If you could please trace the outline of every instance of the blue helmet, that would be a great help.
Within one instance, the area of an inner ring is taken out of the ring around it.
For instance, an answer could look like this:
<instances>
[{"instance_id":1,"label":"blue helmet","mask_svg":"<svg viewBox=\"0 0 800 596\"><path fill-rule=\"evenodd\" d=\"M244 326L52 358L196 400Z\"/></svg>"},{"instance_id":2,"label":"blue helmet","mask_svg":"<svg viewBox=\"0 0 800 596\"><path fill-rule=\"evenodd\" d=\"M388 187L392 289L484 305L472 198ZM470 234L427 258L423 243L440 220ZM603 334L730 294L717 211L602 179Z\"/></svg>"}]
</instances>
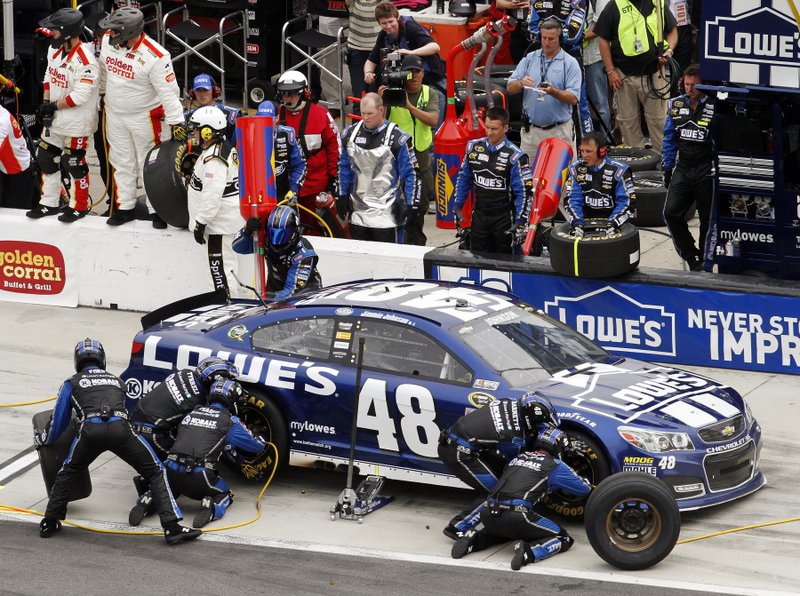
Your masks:
<instances>
[{"instance_id":1,"label":"blue helmet","mask_svg":"<svg viewBox=\"0 0 800 596\"><path fill-rule=\"evenodd\" d=\"M208 404L219 403L226 407L230 411L235 414L237 413L237 403L243 395L243 391L241 386L238 382L224 378L219 378L214 381L209 390L208 400Z\"/></svg>"},{"instance_id":2,"label":"blue helmet","mask_svg":"<svg viewBox=\"0 0 800 596\"><path fill-rule=\"evenodd\" d=\"M266 243L268 247L277 252L284 252L290 247L294 246L300 234L299 227L299 220L295 210L287 205L282 205L275 208L270 214L267 220L266 231Z\"/></svg>"},{"instance_id":3,"label":"blue helmet","mask_svg":"<svg viewBox=\"0 0 800 596\"><path fill-rule=\"evenodd\" d=\"M88 364L94 364L104 369L106 365L106 357L104 349L102 345L99 341L87 338L78 342L75 347L74 354L74 361L76 372L81 372Z\"/></svg>"},{"instance_id":4,"label":"blue helmet","mask_svg":"<svg viewBox=\"0 0 800 596\"><path fill-rule=\"evenodd\" d=\"M236 366L227 361L217 357L210 357L201 361L197 366L196 373L202 382L206 387L210 387L215 380L220 377L230 379L234 379L238 376L239 372Z\"/></svg>"},{"instance_id":5,"label":"blue helmet","mask_svg":"<svg viewBox=\"0 0 800 596\"><path fill-rule=\"evenodd\" d=\"M569 442L565 433L551 424L544 424L539 427L539 434L530 448L535 451L540 450L546 451L555 457L560 457L564 451L569 447Z\"/></svg>"},{"instance_id":6,"label":"blue helmet","mask_svg":"<svg viewBox=\"0 0 800 596\"><path fill-rule=\"evenodd\" d=\"M519 400L519 411L523 422L523 426L530 433L535 433L540 424L549 424L557 428L558 423L553 405L548 398L533 392L522 396Z\"/></svg>"}]
</instances>

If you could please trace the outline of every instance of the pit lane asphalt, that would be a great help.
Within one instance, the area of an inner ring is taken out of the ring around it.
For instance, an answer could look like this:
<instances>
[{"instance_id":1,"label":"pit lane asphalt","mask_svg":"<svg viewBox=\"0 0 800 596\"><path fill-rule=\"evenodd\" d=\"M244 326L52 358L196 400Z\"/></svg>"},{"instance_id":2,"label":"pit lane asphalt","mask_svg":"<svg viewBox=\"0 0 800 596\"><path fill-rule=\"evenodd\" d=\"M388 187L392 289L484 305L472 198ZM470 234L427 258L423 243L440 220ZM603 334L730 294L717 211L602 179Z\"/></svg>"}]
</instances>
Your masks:
<instances>
[{"instance_id":1,"label":"pit lane asphalt","mask_svg":"<svg viewBox=\"0 0 800 596\"><path fill-rule=\"evenodd\" d=\"M800 522L759 529L676 546L669 558L650 570L628 574L609 567L592 551L579 524L565 524L577 542L570 551L516 573L510 571L511 545L503 545L453 562L449 557L451 542L439 533L453 513L471 501L467 492L397 482L389 483L385 492L396 496L395 502L365 518L363 525L344 520L330 521L327 513L344 485L344 474L291 468L278 476L264 497L264 517L256 524L203 537L198 543L169 549L160 537L133 537L95 534L68 527L49 541L40 540L30 517L0 514L1 593L107 593L122 586L126 593L151 591L154 580L163 593L193 590L220 594L232 584L234 590L256 589L265 593L502 593L587 593L654 594L711 590L722 593L800 593ZM82 308L73 309L4 303L0 309L0 371L1 403L23 402L52 396L71 371L74 342L88 335L101 339L109 355L109 370L118 373L126 367L132 339L142 314ZM798 451L797 423L800 419L796 377L717 370L700 370L737 388L748 400L765 433L761 464L770 484L753 495L716 508L683 514L681 539L737 527L800 516L800 482L795 471ZM5 481L3 469L31 444L31 415L53 404L0 409L0 463L0 503L42 511L47 497L37 465ZM70 519L123 529L133 497L132 470L113 456L104 455L92 465L93 494L70 505ZM237 499L224 519L208 527L241 522L253 516L259 488L228 475ZM197 502L180 500L188 520L197 512ZM142 583L141 573L152 579Z\"/></svg>"}]
</instances>

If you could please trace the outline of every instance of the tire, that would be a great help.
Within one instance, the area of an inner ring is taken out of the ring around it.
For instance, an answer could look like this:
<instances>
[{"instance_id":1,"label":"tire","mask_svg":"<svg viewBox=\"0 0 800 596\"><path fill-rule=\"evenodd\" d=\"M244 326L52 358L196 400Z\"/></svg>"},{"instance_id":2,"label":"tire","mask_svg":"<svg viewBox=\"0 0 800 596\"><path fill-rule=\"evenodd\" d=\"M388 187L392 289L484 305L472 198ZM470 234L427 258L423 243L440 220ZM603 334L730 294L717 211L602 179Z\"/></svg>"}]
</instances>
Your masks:
<instances>
[{"instance_id":1,"label":"tire","mask_svg":"<svg viewBox=\"0 0 800 596\"><path fill-rule=\"evenodd\" d=\"M164 221L173 226L181 228L187 227L189 222L188 201L186 183L183 173L183 160L187 158L188 152L188 147L187 143L174 140L168 140L155 146L148 152L143 169L143 181L147 195L155 211Z\"/></svg>"},{"instance_id":2,"label":"tire","mask_svg":"<svg viewBox=\"0 0 800 596\"><path fill-rule=\"evenodd\" d=\"M662 227L666 225L663 214L668 189L664 188L662 172L655 170L645 170L632 172L636 201L636 217L629 221L639 227Z\"/></svg>"},{"instance_id":3,"label":"tire","mask_svg":"<svg viewBox=\"0 0 800 596\"><path fill-rule=\"evenodd\" d=\"M73 415L69 424L60 437L52 445L43 445L37 448L37 452L48 496L49 496L56 477L72 447L72 443L78 432L80 426ZM88 468L81 471L74 479L70 486L67 499L70 502L89 497L92 491L92 486ZM41 411L32 417L33 431L37 433L49 429L53 410Z\"/></svg>"},{"instance_id":4,"label":"tire","mask_svg":"<svg viewBox=\"0 0 800 596\"><path fill-rule=\"evenodd\" d=\"M603 450L595 440L581 432L564 429L570 441L570 449L562 454L561 459L580 475L590 481L593 486L598 485L610 475L610 466ZM553 511L570 520L580 520L584 518L587 497L576 497L565 492L559 491L544 495L542 502Z\"/></svg>"},{"instance_id":5,"label":"tire","mask_svg":"<svg viewBox=\"0 0 800 596\"><path fill-rule=\"evenodd\" d=\"M650 475L638 472L622 472L605 479L591 494L586 505L585 528L589 542L597 554L610 565L625 570L640 570L648 568L663 560L673 549L680 533L681 520L677 504L666 485L660 480Z\"/></svg>"},{"instance_id":6,"label":"tire","mask_svg":"<svg viewBox=\"0 0 800 596\"><path fill-rule=\"evenodd\" d=\"M551 265L559 274L570 277L593 278L614 277L631 271L638 266L640 255L639 232L633 224L626 222L614 236L605 236L607 221L603 219L592 219L586 221L584 226L586 234L580 241L570 234L571 228L569 224L558 225L551 235L549 248Z\"/></svg>"},{"instance_id":7,"label":"tire","mask_svg":"<svg viewBox=\"0 0 800 596\"><path fill-rule=\"evenodd\" d=\"M652 170L656 170L660 166L661 160L661 155L655 150L643 148L626 146L613 146L608 148L608 157L629 166L632 172Z\"/></svg>"},{"instance_id":8,"label":"tire","mask_svg":"<svg viewBox=\"0 0 800 596\"><path fill-rule=\"evenodd\" d=\"M255 78L248 81L248 103L250 108L257 108L259 104L266 100L275 100L276 97L274 89L271 83L264 79Z\"/></svg>"},{"instance_id":9,"label":"tire","mask_svg":"<svg viewBox=\"0 0 800 596\"><path fill-rule=\"evenodd\" d=\"M247 390L248 395L239 405L239 417L248 429L255 435L259 435L275 445L278 455L277 468L285 466L288 461L288 428L284 416L272 400L255 391ZM226 463L242 476L247 479L256 481L268 478L276 468L275 453L273 449L269 447L258 454L252 455L248 454L226 459Z\"/></svg>"}]
</instances>

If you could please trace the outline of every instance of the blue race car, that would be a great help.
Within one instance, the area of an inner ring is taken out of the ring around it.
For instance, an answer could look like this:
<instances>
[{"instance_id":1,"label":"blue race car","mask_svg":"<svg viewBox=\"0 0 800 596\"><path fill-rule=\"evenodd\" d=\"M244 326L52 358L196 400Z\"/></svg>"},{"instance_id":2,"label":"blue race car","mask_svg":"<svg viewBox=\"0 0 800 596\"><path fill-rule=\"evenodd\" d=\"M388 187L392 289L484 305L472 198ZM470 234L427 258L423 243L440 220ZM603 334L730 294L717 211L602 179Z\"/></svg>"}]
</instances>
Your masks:
<instances>
[{"instance_id":1,"label":"blue race car","mask_svg":"<svg viewBox=\"0 0 800 596\"><path fill-rule=\"evenodd\" d=\"M580 334L509 294L469 285L430 281L374 280L337 285L266 306L252 301L220 301L218 295L202 295L169 305L142 317L143 329L134 339L130 364L122 376L126 381L130 407L170 373L214 355L233 361L241 372L240 381L249 394L239 410L247 425L276 444L281 461L294 465L334 467L347 463L354 412L354 390L358 376L359 346L363 344L355 462L361 474L374 473L393 479L462 487L437 458L438 435L464 414L491 401L536 392L550 399L572 444L564 459L595 484L614 472L635 471L658 477L669 487L683 511L737 499L760 488L767 481L759 468L762 429L737 391L694 373L610 354ZM275 462L267 449L261 457L241 463L243 475L257 479L271 472ZM584 503L559 494L551 496L550 507L569 517L581 517Z\"/></svg>"}]
</instances>

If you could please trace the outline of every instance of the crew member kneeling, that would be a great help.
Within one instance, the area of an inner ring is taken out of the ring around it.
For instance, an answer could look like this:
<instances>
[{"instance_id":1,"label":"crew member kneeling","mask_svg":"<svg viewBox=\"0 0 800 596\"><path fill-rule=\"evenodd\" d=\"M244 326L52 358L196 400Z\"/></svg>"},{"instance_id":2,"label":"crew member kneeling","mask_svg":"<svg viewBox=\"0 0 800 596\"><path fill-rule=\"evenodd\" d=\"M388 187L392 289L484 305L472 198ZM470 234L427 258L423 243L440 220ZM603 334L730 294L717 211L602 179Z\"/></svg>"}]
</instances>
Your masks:
<instances>
[{"instance_id":1,"label":"crew member kneeling","mask_svg":"<svg viewBox=\"0 0 800 596\"><path fill-rule=\"evenodd\" d=\"M602 133L594 131L585 135L579 146L580 158L570 166L567 188L568 198L565 206L568 220L573 229L573 234L578 237L583 237L585 220L591 218L606 218L610 224L605 233L612 237L631 216L630 206L634 196L632 175L628 166L607 157Z\"/></svg>"}]
</instances>

